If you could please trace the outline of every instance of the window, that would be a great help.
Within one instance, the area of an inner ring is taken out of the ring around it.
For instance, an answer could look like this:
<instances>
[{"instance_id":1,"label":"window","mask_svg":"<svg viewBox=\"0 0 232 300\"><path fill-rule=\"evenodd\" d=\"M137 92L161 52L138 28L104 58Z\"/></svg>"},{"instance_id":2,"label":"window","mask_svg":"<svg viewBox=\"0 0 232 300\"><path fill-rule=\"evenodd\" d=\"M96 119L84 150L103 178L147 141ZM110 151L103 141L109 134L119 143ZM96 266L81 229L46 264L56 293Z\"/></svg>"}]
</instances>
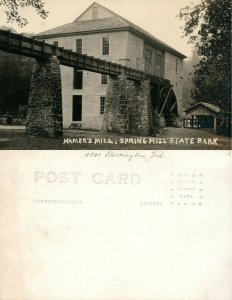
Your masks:
<instances>
[{"instance_id":1,"label":"window","mask_svg":"<svg viewBox=\"0 0 232 300\"><path fill-rule=\"evenodd\" d=\"M159 77L162 77L163 75L163 55L161 51L160 50L156 50L155 63L155 75Z\"/></svg>"},{"instance_id":2,"label":"window","mask_svg":"<svg viewBox=\"0 0 232 300\"><path fill-rule=\"evenodd\" d=\"M101 84L107 84L107 75L102 74L101 77Z\"/></svg>"},{"instance_id":3,"label":"window","mask_svg":"<svg viewBox=\"0 0 232 300\"><path fill-rule=\"evenodd\" d=\"M178 57L176 60L176 65L175 70L176 68L176 75L178 72Z\"/></svg>"},{"instance_id":4,"label":"window","mask_svg":"<svg viewBox=\"0 0 232 300\"><path fill-rule=\"evenodd\" d=\"M100 97L100 113L101 115L104 114L105 104L105 97Z\"/></svg>"},{"instance_id":5,"label":"window","mask_svg":"<svg viewBox=\"0 0 232 300\"><path fill-rule=\"evenodd\" d=\"M96 7L92 7L92 19L97 19L98 8Z\"/></svg>"},{"instance_id":6,"label":"window","mask_svg":"<svg viewBox=\"0 0 232 300\"><path fill-rule=\"evenodd\" d=\"M151 65L152 61L152 52L151 51L146 49L144 54L145 58L145 63Z\"/></svg>"},{"instance_id":7,"label":"window","mask_svg":"<svg viewBox=\"0 0 232 300\"><path fill-rule=\"evenodd\" d=\"M77 39L76 42L76 52L82 54L82 39Z\"/></svg>"},{"instance_id":8,"label":"window","mask_svg":"<svg viewBox=\"0 0 232 300\"><path fill-rule=\"evenodd\" d=\"M162 60L161 51L157 50L156 51L156 73L155 75L160 77L161 75Z\"/></svg>"},{"instance_id":9,"label":"window","mask_svg":"<svg viewBox=\"0 0 232 300\"><path fill-rule=\"evenodd\" d=\"M54 46L58 47L59 43L58 41L54 41L53 44Z\"/></svg>"},{"instance_id":10,"label":"window","mask_svg":"<svg viewBox=\"0 0 232 300\"><path fill-rule=\"evenodd\" d=\"M75 89L82 89L83 83L83 71L78 70L74 69L73 87Z\"/></svg>"},{"instance_id":11,"label":"window","mask_svg":"<svg viewBox=\"0 0 232 300\"><path fill-rule=\"evenodd\" d=\"M147 49L145 49L144 52L145 68L145 72L151 74L152 72L152 54L151 50Z\"/></svg>"},{"instance_id":12,"label":"window","mask_svg":"<svg viewBox=\"0 0 232 300\"><path fill-rule=\"evenodd\" d=\"M82 121L82 96L78 95L74 95L73 98L73 121Z\"/></svg>"},{"instance_id":13,"label":"window","mask_svg":"<svg viewBox=\"0 0 232 300\"><path fill-rule=\"evenodd\" d=\"M102 40L102 54L104 55L108 55L109 53L109 37L103 37Z\"/></svg>"}]
</instances>

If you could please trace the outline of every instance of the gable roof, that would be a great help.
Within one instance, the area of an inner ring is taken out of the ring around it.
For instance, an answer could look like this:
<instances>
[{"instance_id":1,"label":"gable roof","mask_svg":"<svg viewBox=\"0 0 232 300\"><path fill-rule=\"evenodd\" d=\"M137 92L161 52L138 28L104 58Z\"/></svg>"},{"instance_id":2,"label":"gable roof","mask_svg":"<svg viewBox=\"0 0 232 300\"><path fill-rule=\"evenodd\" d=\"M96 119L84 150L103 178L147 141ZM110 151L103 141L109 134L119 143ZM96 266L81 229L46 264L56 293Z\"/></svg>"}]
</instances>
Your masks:
<instances>
[{"instance_id":1,"label":"gable roof","mask_svg":"<svg viewBox=\"0 0 232 300\"><path fill-rule=\"evenodd\" d=\"M85 34L97 32L104 32L128 30L137 35L144 38L147 42L152 44L159 48L160 50L164 50L174 54L182 58L186 58L186 56L155 37L149 33L133 23L113 12L107 8L101 5L96 2L94 2L76 19L71 23L66 24L43 32L39 33L34 36L37 38L50 37L80 34L80 33ZM83 21L78 21L82 15L94 5L101 7L111 13L114 16L110 18L95 19Z\"/></svg>"},{"instance_id":2,"label":"gable roof","mask_svg":"<svg viewBox=\"0 0 232 300\"><path fill-rule=\"evenodd\" d=\"M78 16L74 21L75 22L76 22L90 9L94 6L96 6L102 8L102 9L107 11L113 16L117 16L121 17L114 12L100 4L96 2L94 2L88 7L87 8L87 9Z\"/></svg>"},{"instance_id":3,"label":"gable roof","mask_svg":"<svg viewBox=\"0 0 232 300\"><path fill-rule=\"evenodd\" d=\"M218 106L208 103L204 102L201 102L197 103L187 109L185 109L185 113L186 112L195 107L201 105L217 113L221 111L221 110Z\"/></svg>"},{"instance_id":4,"label":"gable roof","mask_svg":"<svg viewBox=\"0 0 232 300\"><path fill-rule=\"evenodd\" d=\"M106 18L102 19L97 19L85 21L81 21L69 23L49 30L39 33L35 36L38 37L56 35L68 35L78 33L82 33L98 31L110 29L116 29L127 28L128 26L122 21L117 18Z\"/></svg>"}]
</instances>

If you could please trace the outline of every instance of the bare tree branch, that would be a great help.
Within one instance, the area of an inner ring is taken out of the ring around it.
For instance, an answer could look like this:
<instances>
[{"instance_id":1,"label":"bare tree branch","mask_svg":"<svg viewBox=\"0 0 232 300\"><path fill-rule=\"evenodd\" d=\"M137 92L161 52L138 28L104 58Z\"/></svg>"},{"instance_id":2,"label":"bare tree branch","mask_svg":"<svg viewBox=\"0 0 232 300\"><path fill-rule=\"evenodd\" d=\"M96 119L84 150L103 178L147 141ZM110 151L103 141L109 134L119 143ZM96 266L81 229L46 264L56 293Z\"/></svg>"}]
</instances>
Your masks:
<instances>
[{"instance_id":1,"label":"bare tree branch","mask_svg":"<svg viewBox=\"0 0 232 300\"><path fill-rule=\"evenodd\" d=\"M24 27L28 22L27 18L21 16L19 12L20 8L30 7L34 8L39 16L44 19L48 16L48 12L44 9L44 3L40 0L0 0L0 6L4 6L7 19L7 22L13 23L16 22L20 27Z\"/></svg>"}]
</instances>

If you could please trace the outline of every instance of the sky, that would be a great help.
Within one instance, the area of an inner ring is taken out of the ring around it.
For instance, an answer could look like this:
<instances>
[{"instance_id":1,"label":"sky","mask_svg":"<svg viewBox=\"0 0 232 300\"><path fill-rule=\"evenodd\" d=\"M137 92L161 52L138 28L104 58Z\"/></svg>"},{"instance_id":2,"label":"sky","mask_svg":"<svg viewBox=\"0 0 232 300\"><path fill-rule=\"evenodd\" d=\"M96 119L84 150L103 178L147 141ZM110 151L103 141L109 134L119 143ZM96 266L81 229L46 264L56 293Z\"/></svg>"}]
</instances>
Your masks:
<instances>
[{"instance_id":1,"label":"sky","mask_svg":"<svg viewBox=\"0 0 232 300\"><path fill-rule=\"evenodd\" d=\"M97 2L146 30L157 38L189 57L191 53L193 46L188 44L188 38L182 38L183 34L182 26L183 28L184 23L176 17L179 13L180 9L188 5L192 2L199 2L196 0L100 0L95 2ZM45 4L45 9L50 12L48 18L44 20L39 17L33 9L29 8L25 8L21 11L21 15L28 18L29 24L23 28L19 28L16 24L8 23L6 21L6 17L2 7L0 7L0 26L9 26L14 28L18 32L36 33L62 25L73 21L89 6L95 1L91 0L42 0Z\"/></svg>"}]
</instances>

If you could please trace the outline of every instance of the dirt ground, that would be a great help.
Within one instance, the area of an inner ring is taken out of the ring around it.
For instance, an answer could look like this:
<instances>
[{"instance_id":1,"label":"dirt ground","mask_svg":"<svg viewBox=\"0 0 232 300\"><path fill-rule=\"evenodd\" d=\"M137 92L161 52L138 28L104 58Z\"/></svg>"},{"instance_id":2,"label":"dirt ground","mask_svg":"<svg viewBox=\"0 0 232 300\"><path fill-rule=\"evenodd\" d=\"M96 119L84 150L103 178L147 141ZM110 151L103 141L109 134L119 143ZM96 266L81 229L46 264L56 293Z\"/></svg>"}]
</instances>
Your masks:
<instances>
[{"instance_id":1,"label":"dirt ground","mask_svg":"<svg viewBox=\"0 0 232 300\"><path fill-rule=\"evenodd\" d=\"M24 130L0 130L0 149L3 150L231 150L231 138L223 136L220 136L210 132L197 129L179 128L173 128L169 127L156 136L150 137L129 136L129 135L104 134L100 132L74 131L64 131L64 135L63 138L52 139L50 138L33 137L25 136Z\"/></svg>"}]
</instances>

